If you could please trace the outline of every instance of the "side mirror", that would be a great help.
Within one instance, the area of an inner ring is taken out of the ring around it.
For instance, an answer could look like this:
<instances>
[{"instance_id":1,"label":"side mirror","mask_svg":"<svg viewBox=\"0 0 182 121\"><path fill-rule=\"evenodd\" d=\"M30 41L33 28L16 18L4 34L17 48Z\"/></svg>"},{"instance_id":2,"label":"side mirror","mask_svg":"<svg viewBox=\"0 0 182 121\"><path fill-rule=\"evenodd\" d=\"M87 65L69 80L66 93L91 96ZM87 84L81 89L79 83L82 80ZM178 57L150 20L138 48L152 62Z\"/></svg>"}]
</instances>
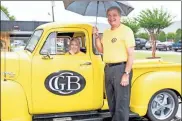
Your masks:
<instances>
[{"instance_id":1,"label":"side mirror","mask_svg":"<svg viewBox=\"0 0 182 121\"><path fill-rule=\"evenodd\" d=\"M48 51L47 51L46 55L43 55L42 59L47 59L45 60L49 59L53 59L53 58Z\"/></svg>"}]
</instances>

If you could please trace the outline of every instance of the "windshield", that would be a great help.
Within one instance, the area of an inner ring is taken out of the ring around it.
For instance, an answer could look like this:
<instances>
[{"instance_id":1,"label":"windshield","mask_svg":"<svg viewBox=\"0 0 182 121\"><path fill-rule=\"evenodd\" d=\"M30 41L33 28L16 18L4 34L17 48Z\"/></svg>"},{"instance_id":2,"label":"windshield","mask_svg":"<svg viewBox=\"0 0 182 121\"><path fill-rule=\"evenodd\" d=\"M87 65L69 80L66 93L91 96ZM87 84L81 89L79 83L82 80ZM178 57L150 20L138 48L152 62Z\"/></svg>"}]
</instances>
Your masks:
<instances>
[{"instance_id":1,"label":"windshield","mask_svg":"<svg viewBox=\"0 0 182 121\"><path fill-rule=\"evenodd\" d=\"M36 30L31 37L26 47L25 46L25 50L27 50L31 52L34 50L43 32L43 30Z\"/></svg>"}]
</instances>

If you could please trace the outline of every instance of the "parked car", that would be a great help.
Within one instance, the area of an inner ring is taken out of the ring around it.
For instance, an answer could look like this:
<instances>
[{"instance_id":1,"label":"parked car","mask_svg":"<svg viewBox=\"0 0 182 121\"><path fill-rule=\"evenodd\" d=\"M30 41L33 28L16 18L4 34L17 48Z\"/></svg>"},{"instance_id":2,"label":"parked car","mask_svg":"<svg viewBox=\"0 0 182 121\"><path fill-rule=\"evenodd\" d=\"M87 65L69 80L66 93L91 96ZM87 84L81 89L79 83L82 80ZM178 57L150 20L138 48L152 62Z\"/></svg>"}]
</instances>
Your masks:
<instances>
[{"instance_id":1,"label":"parked car","mask_svg":"<svg viewBox=\"0 0 182 121\"><path fill-rule=\"evenodd\" d=\"M26 45L23 40L15 40L13 41L15 42L11 43L11 47L12 47L25 46L26 46Z\"/></svg>"},{"instance_id":2,"label":"parked car","mask_svg":"<svg viewBox=\"0 0 182 121\"><path fill-rule=\"evenodd\" d=\"M181 40L179 40L179 41L175 43L172 45L172 49L175 51L181 50L182 49Z\"/></svg>"},{"instance_id":3,"label":"parked car","mask_svg":"<svg viewBox=\"0 0 182 121\"><path fill-rule=\"evenodd\" d=\"M146 45L147 40L142 38L135 38L135 42L136 44L135 49L138 49L136 50L141 49L145 48L145 43Z\"/></svg>"},{"instance_id":4,"label":"parked car","mask_svg":"<svg viewBox=\"0 0 182 121\"><path fill-rule=\"evenodd\" d=\"M165 51L170 50L172 50L172 42L161 42L156 45L156 49L160 51L161 50L167 50Z\"/></svg>"},{"instance_id":5,"label":"parked car","mask_svg":"<svg viewBox=\"0 0 182 121\"><path fill-rule=\"evenodd\" d=\"M152 48L152 41L147 41L145 45L145 47L148 51L149 50ZM158 44L161 42L159 40L156 40L156 47L157 45Z\"/></svg>"},{"instance_id":6,"label":"parked car","mask_svg":"<svg viewBox=\"0 0 182 121\"><path fill-rule=\"evenodd\" d=\"M13 52L22 51L24 50L25 46L19 46L17 47L11 47L11 51Z\"/></svg>"}]
</instances>

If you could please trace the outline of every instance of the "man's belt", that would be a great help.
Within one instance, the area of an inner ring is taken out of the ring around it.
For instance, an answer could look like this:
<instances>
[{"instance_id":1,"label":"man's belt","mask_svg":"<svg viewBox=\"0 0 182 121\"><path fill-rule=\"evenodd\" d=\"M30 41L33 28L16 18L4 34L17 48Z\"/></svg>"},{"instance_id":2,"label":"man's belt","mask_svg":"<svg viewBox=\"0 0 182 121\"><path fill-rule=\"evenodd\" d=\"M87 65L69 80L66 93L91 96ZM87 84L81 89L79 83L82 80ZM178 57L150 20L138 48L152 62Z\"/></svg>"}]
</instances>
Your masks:
<instances>
[{"instance_id":1,"label":"man's belt","mask_svg":"<svg viewBox=\"0 0 182 121\"><path fill-rule=\"evenodd\" d=\"M118 63L106 63L106 66L112 67L113 66L121 65L125 65L127 63L125 62L120 62Z\"/></svg>"}]
</instances>

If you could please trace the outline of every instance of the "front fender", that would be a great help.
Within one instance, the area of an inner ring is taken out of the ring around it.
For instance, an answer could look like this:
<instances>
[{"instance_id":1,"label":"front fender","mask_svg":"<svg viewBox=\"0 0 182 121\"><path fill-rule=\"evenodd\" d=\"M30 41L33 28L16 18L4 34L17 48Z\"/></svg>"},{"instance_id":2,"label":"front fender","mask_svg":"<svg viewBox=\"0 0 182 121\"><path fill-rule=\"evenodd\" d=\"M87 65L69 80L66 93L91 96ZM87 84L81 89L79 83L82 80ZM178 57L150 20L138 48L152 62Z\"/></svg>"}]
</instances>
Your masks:
<instances>
[{"instance_id":1,"label":"front fender","mask_svg":"<svg viewBox=\"0 0 182 121\"><path fill-rule=\"evenodd\" d=\"M21 85L14 81L1 81L1 114L1 120L4 121L32 121L32 118L28 111L28 109L26 97L23 89Z\"/></svg>"},{"instance_id":2,"label":"front fender","mask_svg":"<svg viewBox=\"0 0 182 121\"><path fill-rule=\"evenodd\" d=\"M132 86L131 93L131 98L130 107L132 111L137 113L141 116L142 116L146 115L148 107L149 102L153 95L157 92L164 89L171 89L175 90L181 94L181 73L179 72L169 72L161 71L159 72L150 72L143 75L137 78L134 82Z\"/></svg>"}]
</instances>

